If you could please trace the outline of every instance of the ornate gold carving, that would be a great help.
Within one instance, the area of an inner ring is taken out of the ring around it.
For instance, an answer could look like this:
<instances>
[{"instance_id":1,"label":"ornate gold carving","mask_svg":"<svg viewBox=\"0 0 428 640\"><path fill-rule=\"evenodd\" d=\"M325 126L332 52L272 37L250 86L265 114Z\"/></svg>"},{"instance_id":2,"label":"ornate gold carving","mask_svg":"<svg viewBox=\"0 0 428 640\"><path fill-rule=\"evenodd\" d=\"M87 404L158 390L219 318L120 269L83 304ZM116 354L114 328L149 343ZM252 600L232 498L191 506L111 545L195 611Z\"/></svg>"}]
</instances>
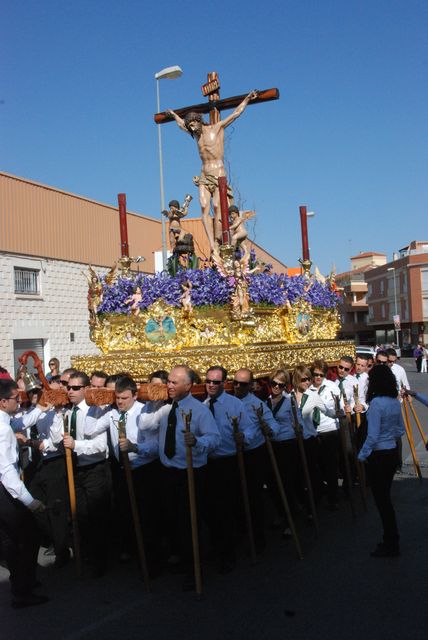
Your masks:
<instances>
[{"instance_id":1,"label":"ornate gold carving","mask_svg":"<svg viewBox=\"0 0 428 640\"><path fill-rule=\"evenodd\" d=\"M331 363L337 362L343 354L351 355L355 354L355 346L353 341L319 340L305 343L287 344L283 341L272 341L264 344L224 345L210 345L195 347L185 347L178 351L174 349L159 351L143 349L136 351L119 352L96 356L77 356L72 359L72 366L89 373L95 369L102 369L111 374L127 370L137 381L146 381L150 373L158 369L169 369L178 364L186 364L203 375L210 365L219 363L226 368L231 376L241 367L250 367L257 376L269 375L274 368L293 367L301 362L309 363L320 356Z\"/></svg>"}]
</instances>

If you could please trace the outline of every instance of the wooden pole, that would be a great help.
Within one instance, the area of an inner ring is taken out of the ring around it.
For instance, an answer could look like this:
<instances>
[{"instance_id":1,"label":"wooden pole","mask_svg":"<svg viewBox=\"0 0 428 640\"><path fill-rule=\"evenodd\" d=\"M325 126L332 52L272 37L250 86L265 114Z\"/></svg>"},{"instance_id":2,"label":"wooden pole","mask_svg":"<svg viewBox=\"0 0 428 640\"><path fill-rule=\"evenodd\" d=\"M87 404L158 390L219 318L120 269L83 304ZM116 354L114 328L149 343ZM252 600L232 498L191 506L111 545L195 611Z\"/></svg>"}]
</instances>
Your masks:
<instances>
[{"instance_id":1,"label":"wooden pole","mask_svg":"<svg viewBox=\"0 0 428 640\"><path fill-rule=\"evenodd\" d=\"M297 401L293 392L291 395L291 403L293 419L293 425L296 437L302 464L306 484L309 498L310 508L314 523L317 537L319 535L319 523L315 503L310 475L304 445L302 429L298 419L298 414Z\"/></svg>"},{"instance_id":2,"label":"wooden pole","mask_svg":"<svg viewBox=\"0 0 428 640\"><path fill-rule=\"evenodd\" d=\"M250 556L252 565L256 563L256 554L254 534L252 522L250 505L248 491L244 458L242 442L240 445L237 441L236 444L237 459L240 479L243 503L250 548ZM235 435L239 433L239 419L237 416L229 417Z\"/></svg>"},{"instance_id":3,"label":"wooden pole","mask_svg":"<svg viewBox=\"0 0 428 640\"><path fill-rule=\"evenodd\" d=\"M404 401L402 404L402 411L405 428L413 461L414 467L420 482L422 482L422 474L418 458L416 452L413 439L409 417L408 409L406 404Z\"/></svg>"},{"instance_id":4,"label":"wooden pole","mask_svg":"<svg viewBox=\"0 0 428 640\"><path fill-rule=\"evenodd\" d=\"M222 245L230 245L229 215L228 205L227 190L227 178L221 175L218 179L219 195L221 215L222 235Z\"/></svg>"},{"instance_id":5,"label":"wooden pole","mask_svg":"<svg viewBox=\"0 0 428 640\"><path fill-rule=\"evenodd\" d=\"M121 458L124 470L133 521L140 567L147 592L150 592L150 582L144 545L141 527L139 512L136 500L131 467L128 454L127 452L121 451ZM122 417L118 422L119 436L119 440L126 439L126 425L125 421Z\"/></svg>"},{"instance_id":6,"label":"wooden pole","mask_svg":"<svg viewBox=\"0 0 428 640\"><path fill-rule=\"evenodd\" d=\"M339 434L342 450L344 460L346 479L348 485L349 497L352 515L355 520L356 514L352 491L352 478L348 454L346 434L348 432L351 442L351 449L352 447L352 438L349 429L349 425L351 418L349 411L344 415L340 407L340 397L332 392L332 396L335 403L336 412L336 416L339 422Z\"/></svg>"},{"instance_id":7,"label":"wooden pole","mask_svg":"<svg viewBox=\"0 0 428 640\"><path fill-rule=\"evenodd\" d=\"M410 401L405 397L404 396L403 401L408 403L408 407L409 406L416 424L420 433L423 442L425 446L426 446L428 439L423 430L415 409L412 402L408 402Z\"/></svg>"},{"instance_id":8,"label":"wooden pole","mask_svg":"<svg viewBox=\"0 0 428 640\"><path fill-rule=\"evenodd\" d=\"M195 487L194 472L193 467L192 446L186 445L186 456L188 487L190 511L192 539L194 564L194 572L197 596L200 598L202 595L202 580L200 558L199 541L197 517L197 511ZM190 432L190 428L192 413L191 410L187 414L182 410L182 415L185 432Z\"/></svg>"},{"instance_id":9,"label":"wooden pole","mask_svg":"<svg viewBox=\"0 0 428 640\"><path fill-rule=\"evenodd\" d=\"M65 450L66 471L70 505L70 509L72 525L75 564L77 576L81 577L82 573L82 569L80 547L80 536L77 515L77 508L75 487L73 466L72 451L68 448L64 448ZM64 434L69 434L68 415L63 415L63 422Z\"/></svg>"},{"instance_id":10,"label":"wooden pole","mask_svg":"<svg viewBox=\"0 0 428 640\"><path fill-rule=\"evenodd\" d=\"M265 433L264 435L267 449L271 463L284 509L293 537L297 552L298 558L302 560L303 556L301 547L294 521L291 512L285 492L274 450L270 438Z\"/></svg>"},{"instance_id":11,"label":"wooden pole","mask_svg":"<svg viewBox=\"0 0 428 640\"><path fill-rule=\"evenodd\" d=\"M119 216L120 227L121 245L121 256L124 257L124 256L129 257L129 250L128 237L127 224L126 201L126 195L125 193L118 194Z\"/></svg>"}]
</instances>

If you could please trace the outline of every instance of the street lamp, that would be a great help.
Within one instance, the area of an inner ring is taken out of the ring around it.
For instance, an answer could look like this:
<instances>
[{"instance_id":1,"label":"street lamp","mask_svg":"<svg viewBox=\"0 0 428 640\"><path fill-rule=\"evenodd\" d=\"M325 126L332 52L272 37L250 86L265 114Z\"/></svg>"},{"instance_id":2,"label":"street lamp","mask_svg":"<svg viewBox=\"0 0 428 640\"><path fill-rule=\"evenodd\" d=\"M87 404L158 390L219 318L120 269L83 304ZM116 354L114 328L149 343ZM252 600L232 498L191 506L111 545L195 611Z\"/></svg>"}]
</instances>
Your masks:
<instances>
[{"instance_id":1,"label":"street lamp","mask_svg":"<svg viewBox=\"0 0 428 640\"><path fill-rule=\"evenodd\" d=\"M396 271L395 267L391 267L386 270L389 272L393 271L393 278L394 296L395 316L398 316L397 298L396 283ZM396 343L399 348L399 331L395 322L393 322L395 330L396 336Z\"/></svg>"},{"instance_id":2,"label":"street lamp","mask_svg":"<svg viewBox=\"0 0 428 640\"><path fill-rule=\"evenodd\" d=\"M157 124L158 132L159 162L160 184L160 196L161 212L162 234L162 262L163 270L166 270L167 260L166 235L166 223L164 215L162 213L165 209L164 185L163 170L163 157L162 148L161 125ZM183 72L179 66L175 65L170 67L165 68L155 74L157 94L157 112L160 113L160 94L159 81L163 79L175 79L181 76Z\"/></svg>"}]
</instances>

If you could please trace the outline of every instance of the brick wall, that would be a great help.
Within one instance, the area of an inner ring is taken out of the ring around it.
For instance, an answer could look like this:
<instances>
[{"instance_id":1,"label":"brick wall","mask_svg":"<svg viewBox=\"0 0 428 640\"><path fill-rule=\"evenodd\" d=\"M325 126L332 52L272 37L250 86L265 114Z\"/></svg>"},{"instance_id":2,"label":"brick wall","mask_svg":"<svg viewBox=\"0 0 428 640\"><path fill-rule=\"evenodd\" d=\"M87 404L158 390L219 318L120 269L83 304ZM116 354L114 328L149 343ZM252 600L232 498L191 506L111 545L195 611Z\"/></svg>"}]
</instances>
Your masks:
<instances>
[{"instance_id":1,"label":"brick wall","mask_svg":"<svg viewBox=\"0 0 428 640\"><path fill-rule=\"evenodd\" d=\"M39 259L0 253L0 365L7 368L10 373L14 372L13 352L13 340L38 338L45 340L44 357L45 371L50 357L57 357L60 361L62 370L70 365L71 355L96 354L98 350L89 338L87 302L87 282L81 271L87 271L87 265L57 260ZM40 270L40 296L20 295L14 293L14 266ZM74 342L70 342L70 333L74 333Z\"/></svg>"}]
</instances>

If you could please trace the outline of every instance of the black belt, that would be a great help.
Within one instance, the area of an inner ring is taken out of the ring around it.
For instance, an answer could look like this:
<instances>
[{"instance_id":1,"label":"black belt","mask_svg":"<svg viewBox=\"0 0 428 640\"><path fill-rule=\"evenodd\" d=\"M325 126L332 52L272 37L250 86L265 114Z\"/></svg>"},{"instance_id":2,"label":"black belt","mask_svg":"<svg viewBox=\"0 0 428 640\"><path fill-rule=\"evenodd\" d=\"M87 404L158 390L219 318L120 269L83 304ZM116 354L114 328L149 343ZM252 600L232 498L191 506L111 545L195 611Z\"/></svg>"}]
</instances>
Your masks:
<instances>
[{"instance_id":1,"label":"black belt","mask_svg":"<svg viewBox=\"0 0 428 640\"><path fill-rule=\"evenodd\" d=\"M106 460L101 460L99 461L91 464L83 465L77 465L76 470L78 472L92 469L99 465L104 464L108 461Z\"/></svg>"}]
</instances>

